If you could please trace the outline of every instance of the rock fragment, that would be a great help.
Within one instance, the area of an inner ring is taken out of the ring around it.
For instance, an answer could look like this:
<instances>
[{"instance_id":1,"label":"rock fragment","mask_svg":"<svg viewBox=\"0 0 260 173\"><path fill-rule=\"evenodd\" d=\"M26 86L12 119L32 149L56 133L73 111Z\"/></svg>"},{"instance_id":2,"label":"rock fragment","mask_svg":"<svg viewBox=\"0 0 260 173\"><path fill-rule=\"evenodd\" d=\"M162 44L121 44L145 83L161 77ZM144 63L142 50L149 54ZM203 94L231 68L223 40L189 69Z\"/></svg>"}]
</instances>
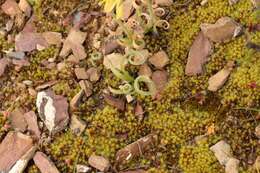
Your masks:
<instances>
[{"instance_id":1,"label":"rock fragment","mask_svg":"<svg viewBox=\"0 0 260 173\"><path fill-rule=\"evenodd\" d=\"M36 104L39 115L41 119L44 123L49 131L53 133L59 132L60 131L64 129L67 125L69 121L68 105L67 100L64 96L56 95L53 91L49 90L45 91L42 91L37 94L37 99Z\"/></svg>"},{"instance_id":2,"label":"rock fragment","mask_svg":"<svg viewBox=\"0 0 260 173\"><path fill-rule=\"evenodd\" d=\"M238 173L239 171L239 163L240 161L239 160L234 158L230 158L226 164L225 167L225 173Z\"/></svg>"},{"instance_id":3,"label":"rock fragment","mask_svg":"<svg viewBox=\"0 0 260 173\"><path fill-rule=\"evenodd\" d=\"M12 131L8 133L0 145L0 172L9 172L12 168L19 160L25 156L27 152L33 148L33 139L29 136L23 134L19 132L12 132Z\"/></svg>"},{"instance_id":4,"label":"rock fragment","mask_svg":"<svg viewBox=\"0 0 260 173\"><path fill-rule=\"evenodd\" d=\"M126 20L130 17L134 10L133 5L133 1L131 0L126 0L121 4L122 6L123 14L121 18L122 20Z\"/></svg>"},{"instance_id":5,"label":"rock fragment","mask_svg":"<svg viewBox=\"0 0 260 173\"><path fill-rule=\"evenodd\" d=\"M122 70L124 67L128 62L128 60L121 54L117 53L113 53L111 54L110 54L104 57L104 61L103 62L104 66L108 69L111 69L112 67L118 69L118 70Z\"/></svg>"},{"instance_id":6,"label":"rock fragment","mask_svg":"<svg viewBox=\"0 0 260 173\"><path fill-rule=\"evenodd\" d=\"M74 134L78 135L78 136L82 134L82 131L83 133L86 127L86 123L78 117L75 115L74 114L71 118L70 128Z\"/></svg>"},{"instance_id":7,"label":"rock fragment","mask_svg":"<svg viewBox=\"0 0 260 173\"><path fill-rule=\"evenodd\" d=\"M203 73L203 65L208 61L208 57L212 52L212 45L208 38L204 36L204 35L201 31L195 39L191 47L189 52L188 59L185 70L185 74L189 76L193 75L197 75Z\"/></svg>"},{"instance_id":8,"label":"rock fragment","mask_svg":"<svg viewBox=\"0 0 260 173\"><path fill-rule=\"evenodd\" d=\"M27 0L20 0L18 5L21 11L23 11L27 17L30 17L31 16L32 8L28 2Z\"/></svg>"},{"instance_id":9,"label":"rock fragment","mask_svg":"<svg viewBox=\"0 0 260 173\"><path fill-rule=\"evenodd\" d=\"M144 64L140 66L138 74L141 75L151 77L152 75L152 71L148 64Z\"/></svg>"},{"instance_id":10,"label":"rock fragment","mask_svg":"<svg viewBox=\"0 0 260 173\"><path fill-rule=\"evenodd\" d=\"M38 91L46 89L53 86L54 85L58 83L58 81L54 80L55 81L50 81L36 87L36 91Z\"/></svg>"},{"instance_id":11,"label":"rock fragment","mask_svg":"<svg viewBox=\"0 0 260 173\"><path fill-rule=\"evenodd\" d=\"M116 161L118 164L123 163L132 159L133 158L138 157L151 148L155 143L157 139L157 136L153 134L150 134L142 138L131 144L130 144L123 148L119 150L116 154Z\"/></svg>"},{"instance_id":12,"label":"rock fragment","mask_svg":"<svg viewBox=\"0 0 260 173\"><path fill-rule=\"evenodd\" d=\"M251 0L251 1L255 8L259 8L260 6L260 0Z\"/></svg>"},{"instance_id":13,"label":"rock fragment","mask_svg":"<svg viewBox=\"0 0 260 173\"><path fill-rule=\"evenodd\" d=\"M45 154L41 152L37 152L33 158L35 165L40 169L41 173L59 173L59 171L54 164Z\"/></svg>"},{"instance_id":14,"label":"rock fragment","mask_svg":"<svg viewBox=\"0 0 260 173\"><path fill-rule=\"evenodd\" d=\"M118 173L144 173L148 172L142 169L138 169L136 170L122 171Z\"/></svg>"},{"instance_id":15,"label":"rock fragment","mask_svg":"<svg viewBox=\"0 0 260 173\"><path fill-rule=\"evenodd\" d=\"M79 83L80 86L82 90L84 90L85 95L87 98L91 96L93 92L92 89L93 91L93 85L87 80L81 80Z\"/></svg>"},{"instance_id":16,"label":"rock fragment","mask_svg":"<svg viewBox=\"0 0 260 173\"><path fill-rule=\"evenodd\" d=\"M255 129L255 133L256 137L260 139L260 123Z\"/></svg>"},{"instance_id":17,"label":"rock fragment","mask_svg":"<svg viewBox=\"0 0 260 173\"><path fill-rule=\"evenodd\" d=\"M144 117L144 111L142 106L138 101L137 103L134 110L134 115L137 117L139 121L142 121Z\"/></svg>"},{"instance_id":18,"label":"rock fragment","mask_svg":"<svg viewBox=\"0 0 260 173\"><path fill-rule=\"evenodd\" d=\"M75 95L70 102L70 106L72 109L73 110L78 108L81 102L83 97L85 94L83 89L81 89L80 92Z\"/></svg>"},{"instance_id":19,"label":"rock fragment","mask_svg":"<svg viewBox=\"0 0 260 173\"><path fill-rule=\"evenodd\" d=\"M169 59L167 54L165 53L167 52L161 51L160 51L156 53L151 57L149 58L149 62L153 65L158 69L162 69L163 68L169 63Z\"/></svg>"},{"instance_id":20,"label":"rock fragment","mask_svg":"<svg viewBox=\"0 0 260 173\"><path fill-rule=\"evenodd\" d=\"M232 5L236 4L236 2L237 4L239 0L229 0L229 4Z\"/></svg>"},{"instance_id":21,"label":"rock fragment","mask_svg":"<svg viewBox=\"0 0 260 173\"><path fill-rule=\"evenodd\" d=\"M116 98L108 94L104 94L104 98L107 104L118 109L119 110L124 111L125 109L125 101L124 99Z\"/></svg>"},{"instance_id":22,"label":"rock fragment","mask_svg":"<svg viewBox=\"0 0 260 173\"><path fill-rule=\"evenodd\" d=\"M7 65L8 67L9 61L9 59L5 57L1 59L0 60L0 78L4 73L5 72Z\"/></svg>"},{"instance_id":23,"label":"rock fragment","mask_svg":"<svg viewBox=\"0 0 260 173\"><path fill-rule=\"evenodd\" d=\"M12 17L16 16L17 15L22 13L18 5L15 0L6 0L4 4L2 4L1 8L3 11L3 12Z\"/></svg>"},{"instance_id":24,"label":"rock fragment","mask_svg":"<svg viewBox=\"0 0 260 173\"><path fill-rule=\"evenodd\" d=\"M173 1L171 0L155 0L154 3L159 6L171 6L173 3Z\"/></svg>"},{"instance_id":25,"label":"rock fragment","mask_svg":"<svg viewBox=\"0 0 260 173\"><path fill-rule=\"evenodd\" d=\"M103 172L107 172L109 170L110 166L110 165L109 161L105 158L101 156L93 155L91 155L88 161L89 165L90 165L98 170Z\"/></svg>"},{"instance_id":26,"label":"rock fragment","mask_svg":"<svg viewBox=\"0 0 260 173\"><path fill-rule=\"evenodd\" d=\"M23 52L17 51L13 52L15 51L7 51L6 54L8 57L18 59L19 60L20 58L20 60L25 58L25 53Z\"/></svg>"},{"instance_id":27,"label":"rock fragment","mask_svg":"<svg viewBox=\"0 0 260 173\"><path fill-rule=\"evenodd\" d=\"M41 136L41 132L38 125L37 118L36 114L32 111L25 113L24 116L25 120L28 125L28 129L33 135L37 137L37 139L40 139Z\"/></svg>"},{"instance_id":28,"label":"rock fragment","mask_svg":"<svg viewBox=\"0 0 260 173\"><path fill-rule=\"evenodd\" d=\"M18 108L16 109L10 113L9 118L9 119L11 122L11 124L12 128L18 131L25 132L27 128L27 124L24 116L24 111L21 109Z\"/></svg>"},{"instance_id":29,"label":"rock fragment","mask_svg":"<svg viewBox=\"0 0 260 173\"><path fill-rule=\"evenodd\" d=\"M105 42L101 49L102 49L102 51L103 55L107 55L113 53L116 49L120 48L120 44L115 40L110 40L112 41Z\"/></svg>"},{"instance_id":30,"label":"rock fragment","mask_svg":"<svg viewBox=\"0 0 260 173\"><path fill-rule=\"evenodd\" d=\"M77 78L77 79L81 80L81 79L85 80L88 79L89 76L88 75L85 69L86 68L75 68L74 71Z\"/></svg>"},{"instance_id":31,"label":"rock fragment","mask_svg":"<svg viewBox=\"0 0 260 173\"><path fill-rule=\"evenodd\" d=\"M211 151L213 152L220 163L222 165L226 165L229 159L232 158L232 151L230 145L225 142L225 141L222 140L220 141L211 147L210 148Z\"/></svg>"},{"instance_id":32,"label":"rock fragment","mask_svg":"<svg viewBox=\"0 0 260 173\"><path fill-rule=\"evenodd\" d=\"M157 91L162 91L165 87L168 81L168 75L167 71L163 70L159 70L155 71L152 75L152 80L154 83L156 87Z\"/></svg>"},{"instance_id":33,"label":"rock fragment","mask_svg":"<svg viewBox=\"0 0 260 173\"><path fill-rule=\"evenodd\" d=\"M77 173L87 173L91 171L91 168L85 165L78 164L76 167L77 171Z\"/></svg>"},{"instance_id":34,"label":"rock fragment","mask_svg":"<svg viewBox=\"0 0 260 173\"><path fill-rule=\"evenodd\" d=\"M216 91L220 89L225 83L227 81L230 74L233 68L234 64L233 62L230 62L226 65L228 66L224 68L214 75L213 76L209 78L209 82L207 83L209 83L208 90L211 91L215 92Z\"/></svg>"},{"instance_id":35,"label":"rock fragment","mask_svg":"<svg viewBox=\"0 0 260 173\"><path fill-rule=\"evenodd\" d=\"M96 82L100 79L101 74L99 70L97 68L93 67L92 67L87 70L87 74L89 78L90 81L95 83Z\"/></svg>"},{"instance_id":36,"label":"rock fragment","mask_svg":"<svg viewBox=\"0 0 260 173\"><path fill-rule=\"evenodd\" d=\"M46 32L42 33L42 34L47 43L51 45L57 45L57 46L61 45L62 41L62 37L61 33L55 32Z\"/></svg>"},{"instance_id":37,"label":"rock fragment","mask_svg":"<svg viewBox=\"0 0 260 173\"><path fill-rule=\"evenodd\" d=\"M64 42L63 47L60 53L60 56L65 57L69 55L72 50L74 56L79 59L81 60L86 58L86 56L87 56L84 48L82 44L84 43L86 38L87 34L78 30L72 28L69 33L68 36Z\"/></svg>"},{"instance_id":38,"label":"rock fragment","mask_svg":"<svg viewBox=\"0 0 260 173\"><path fill-rule=\"evenodd\" d=\"M255 171L256 170L260 170L260 156L258 156L255 161L254 166Z\"/></svg>"},{"instance_id":39,"label":"rock fragment","mask_svg":"<svg viewBox=\"0 0 260 173\"><path fill-rule=\"evenodd\" d=\"M201 24L201 29L204 35L210 39L211 41L220 43L223 42L231 40L232 38L237 36L241 33L242 29L241 25L234 21L232 18L228 17L223 17L219 19L218 19L216 23L214 24Z\"/></svg>"}]
</instances>

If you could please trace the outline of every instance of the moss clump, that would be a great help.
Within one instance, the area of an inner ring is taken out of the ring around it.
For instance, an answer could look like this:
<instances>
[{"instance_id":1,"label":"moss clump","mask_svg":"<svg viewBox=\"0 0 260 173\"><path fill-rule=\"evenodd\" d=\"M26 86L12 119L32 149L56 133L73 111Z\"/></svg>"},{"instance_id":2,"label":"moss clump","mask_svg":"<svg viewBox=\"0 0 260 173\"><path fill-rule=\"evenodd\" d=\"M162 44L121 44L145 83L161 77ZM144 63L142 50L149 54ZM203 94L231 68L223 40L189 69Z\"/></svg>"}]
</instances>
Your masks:
<instances>
[{"instance_id":1,"label":"moss clump","mask_svg":"<svg viewBox=\"0 0 260 173\"><path fill-rule=\"evenodd\" d=\"M219 164L213 153L209 150L209 146L204 144L205 145L201 144L197 146L183 146L180 150L179 163L180 167L184 173L224 173L224 171L220 165Z\"/></svg>"}]
</instances>

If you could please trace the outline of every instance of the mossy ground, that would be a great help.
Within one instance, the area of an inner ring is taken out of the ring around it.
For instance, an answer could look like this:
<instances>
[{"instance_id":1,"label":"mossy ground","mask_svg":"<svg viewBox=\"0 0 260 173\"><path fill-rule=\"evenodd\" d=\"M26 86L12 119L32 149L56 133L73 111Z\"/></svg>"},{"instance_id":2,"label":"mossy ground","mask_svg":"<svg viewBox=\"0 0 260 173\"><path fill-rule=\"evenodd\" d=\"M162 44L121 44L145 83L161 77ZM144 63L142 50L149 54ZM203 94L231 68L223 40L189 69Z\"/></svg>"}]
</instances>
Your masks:
<instances>
[{"instance_id":1,"label":"mossy ground","mask_svg":"<svg viewBox=\"0 0 260 173\"><path fill-rule=\"evenodd\" d=\"M170 20L171 27L169 31L160 31L160 37L147 36L148 49L152 52L162 49L166 50L170 58L170 64L167 69L170 77L168 84L161 101L155 101L150 98L137 96L137 98L145 108L145 119L140 123L133 113L133 105L129 104L126 112L120 112L109 106L104 106L100 94L108 85L115 86L118 82L113 77L109 71L104 70L101 63L97 63L98 68L102 71L102 78L94 87L94 95L83 103L78 111L74 112L87 122L87 129L80 137L76 137L69 129L55 136L51 142L40 147L55 163L61 172L69 173L74 171L76 163L87 164L88 157L93 153L105 156L114 164L116 151L130 143L152 132L157 133L159 137L158 143L152 151L145 154L140 158L123 165L122 168L139 167L149 168L149 172L154 173L180 172L191 173L220 173L224 171L208 147L220 139L225 139L231 146L235 156L241 161L240 167L241 171L249 172L251 162L260 152L254 132L254 127L260 122L256 118L257 112L243 109L247 107L260 110L260 53L246 47L246 37L243 35L227 43L214 45L214 51L205 67L205 74L195 77L186 77L184 72L188 51L199 29L200 23L214 23L219 17L230 16L247 28L251 25L260 22L256 17L250 0L241 0L237 5L229 6L228 0L210 0L204 7L200 6L200 0L195 0L183 6L179 5L185 1L176 2L169 10L171 11ZM25 80L30 80L34 82L33 87L51 80L60 81L54 87L55 93L67 96L69 100L80 90L69 63L63 71L49 70L40 65L41 61L54 57L58 49L52 47L46 50L32 53L29 58L32 66L23 68L21 72L15 72L11 66L0 84L1 88L0 97L4 99L0 102L0 106L5 110L15 105L35 110L35 98L28 93L25 88L15 86ZM40 20L37 24L39 31L58 31L65 34L66 30L59 25L60 19L65 17L70 11L80 4L89 4L89 9L95 9L91 1L47 0L34 6ZM224 87L216 93L206 92L208 78L224 67L228 60L235 60L237 65ZM213 132L206 141L201 144L193 144L194 136L205 135L213 124L215 128ZM193 96L200 92L204 92L205 102L201 105ZM4 39L0 38L0 49L5 50L14 46L7 43ZM254 42L260 42L260 32L250 34ZM26 172L32 173L39 172L32 162ZM87 59L80 63L80 67L90 67L91 63ZM0 115L0 128L4 125L5 121ZM4 130L0 130L0 140L5 133ZM5 15L1 15L0 23L4 22ZM15 100L18 96L22 98L16 102ZM254 84L259 87L250 87Z\"/></svg>"}]
</instances>

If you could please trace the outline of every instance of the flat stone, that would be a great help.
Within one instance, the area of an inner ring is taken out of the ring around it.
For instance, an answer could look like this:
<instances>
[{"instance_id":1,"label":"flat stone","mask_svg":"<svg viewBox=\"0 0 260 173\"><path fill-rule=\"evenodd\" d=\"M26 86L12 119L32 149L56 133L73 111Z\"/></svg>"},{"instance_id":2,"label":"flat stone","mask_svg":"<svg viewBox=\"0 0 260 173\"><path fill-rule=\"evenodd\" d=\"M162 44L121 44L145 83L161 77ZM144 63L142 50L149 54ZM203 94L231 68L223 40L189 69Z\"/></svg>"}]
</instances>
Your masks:
<instances>
[{"instance_id":1,"label":"flat stone","mask_svg":"<svg viewBox=\"0 0 260 173\"><path fill-rule=\"evenodd\" d=\"M144 64L140 66L138 74L144 76L151 77L152 75L152 71L148 64Z\"/></svg>"},{"instance_id":2,"label":"flat stone","mask_svg":"<svg viewBox=\"0 0 260 173\"><path fill-rule=\"evenodd\" d=\"M106 69L111 69L112 67L117 69L119 70L123 70L121 69L125 67L124 66L128 63L128 60L121 54L117 53L113 53L111 54L110 54L104 57L103 63Z\"/></svg>"},{"instance_id":3,"label":"flat stone","mask_svg":"<svg viewBox=\"0 0 260 173\"><path fill-rule=\"evenodd\" d=\"M85 68L75 68L74 71L77 78L77 79L81 80L81 79L85 80L89 78L89 76L86 71Z\"/></svg>"},{"instance_id":4,"label":"flat stone","mask_svg":"<svg viewBox=\"0 0 260 173\"><path fill-rule=\"evenodd\" d=\"M105 158L101 156L91 155L88 160L89 165L99 170L100 171L105 172L109 170L110 166L110 165L109 161Z\"/></svg>"},{"instance_id":5,"label":"flat stone","mask_svg":"<svg viewBox=\"0 0 260 173\"><path fill-rule=\"evenodd\" d=\"M53 133L59 132L60 131L64 129L67 125L69 121L68 104L67 100L64 96L57 95L51 90L45 90L47 91L42 91L37 94L37 99L36 104L39 115L41 119L44 123L49 131Z\"/></svg>"},{"instance_id":6,"label":"flat stone","mask_svg":"<svg viewBox=\"0 0 260 173\"><path fill-rule=\"evenodd\" d=\"M77 165L76 166L77 173L87 173L91 171L91 168L85 165L79 164Z\"/></svg>"},{"instance_id":7,"label":"flat stone","mask_svg":"<svg viewBox=\"0 0 260 173\"><path fill-rule=\"evenodd\" d=\"M208 38L204 36L204 35L201 31L195 39L191 47L189 52L188 59L185 70L185 74L189 76L193 75L197 75L203 73L203 66L208 60L208 56L213 52L212 49L212 45Z\"/></svg>"},{"instance_id":8,"label":"flat stone","mask_svg":"<svg viewBox=\"0 0 260 173\"><path fill-rule=\"evenodd\" d=\"M58 81L54 80L55 81L50 81L40 85L36 87L36 91L38 91L46 89L53 86L54 85L58 83Z\"/></svg>"},{"instance_id":9,"label":"flat stone","mask_svg":"<svg viewBox=\"0 0 260 173\"><path fill-rule=\"evenodd\" d=\"M160 51L156 53L150 58L149 57L149 62L153 65L158 69L162 69L163 68L169 63L169 59L167 54L165 53L167 52L161 51Z\"/></svg>"},{"instance_id":10,"label":"flat stone","mask_svg":"<svg viewBox=\"0 0 260 173\"><path fill-rule=\"evenodd\" d=\"M23 11L27 17L30 17L32 12L32 8L27 0L20 0L18 5L22 12Z\"/></svg>"},{"instance_id":11,"label":"flat stone","mask_svg":"<svg viewBox=\"0 0 260 173\"><path fill-rule=\"evenodd\" d=\"M233 68L234 63L233 65L230 61L230 63L228 63L227 67L224 68L217 73L211 77L210 76L209 81L208 84L209 82L208 90L211 91L215 92L216 91L220 89L225 83L227 81L230 74Z\"/></svg>"},{"instance_id":12,"label":"flat stone","mask_svg":"<svg viewBox=\"0 0 260 173\"><path fill-rule=\"evenodd\" d=\"M17 15L22 13L22 12L19 7L15 0L6 0L5 3L2 4L1 8L5 14L6 13L8 15L13 17Z\"/></svg>"},{"instance_id":13,"label":"flat stone","mask_svg":"<svg viewBox=\"0 0 260 173\"><path fill-rule=\"evenodd\" d=\"M222 165L226 165L229 159L232 158L232 151L230 145L225 142L225 141L222 140L220 141L211 147L210 148L211 151L213 152L220 163Z\"/></svg>"},{"instance_id":14,"label":"flat stone","mask_svg":"<svg viewBox=\"0 0 260 173\"><path fill-rule=\"evenodd\" d=\"M78 135L78 136L82 134L84 131L86 127L86 123L78 117L75 115L74 114L71 118L70 128L74 134Z\"/></svg>"},{"instance_id":15,"label":"flat stone","mask_svg":"<svg viewBox=\"0 0 260 173\"><path fill-rule=\"evenodd\" d=\"M80 92L75 95L70 102L70 106L72 109L73 110L77 109L79 106L81 102L83 97L85 94L84 90L82 89L81 88Z\"/></svg>"},{"instance_id":16,"label":"flat stone","mask_svg":"<svg viewBox=\"0 0 260 173\"><path fill-rule=\"evenodd\" d=\"M7 51L6 54L8 57L18 59L24 59L25 57L25 53L20 51Z\"/></svg>"},{"instance_id":17,"label":"flat stone","mask_svg":"<svg viewBox=\"0 0 260 173\"><path fill-rule=\"evenodd\" d=\"M35 156L33 158L35 164L39 169L41 172L42 173L59 173L59 171L54 164L44 153L40 152L36 152Z\"/></svg>"},{"instance_id":18,"label":"flat stone","mask_svg":"<svg viewBox=\"0 0 260 173\"><path fill-rule=\"evenodd\" d=\"M87 74L89 78L90 81L93 82L97 82L100 78L101 74L99 70L97 68L93 67L92 67L87 70Z\"/></svg>"},{"instance_id":19,"label":"flat stone","mask_svg":"<svg viewBox=\"0 0 260 173\"><path fill-rule=\"evenodd\" d=\"M158 70L154 72L153 71L152 78L153 82L154 82L156 87L158 91L162 91L165 87L168 81L168 75L167 71L164 70L160 71L162 70Z\"/></svg>"},{"instance_id":20,"label":"flat stone","mask_svg":"<svg viewBox=\"0 0 260 173\"><path fill-rule=\"evenodd\" d=\"M8 133L0 145L0 172L9 172L11 169L15 164L20 159L33 147L33 139L29 136L23 134L19 132L14 132L12 131Z\"/></svg>"},{"instance_id":21,"label":"flat stone","mask_svg":"<svg viewBox=\"0 0 260 173\"><path fill-rule=\"evenodd\" d=\"M85 80L81 80L79 83L79 84L81 88L82 90L83 88L86 97L90 97L92 95L93 91L91 90L93 90L93 86L89 81Z\"/></svg>"},{"instance_id":22,"label":"flat stone","mask_svg":"<svg viewBox=\"0 0 260 173\"><path fill-rule=\"evenodd\" d=\"M239 160L234 158L230 158L226 164L225 167L225 173L238 173L239 171L239 163L240 161Z\"/></svg>"},{"instance_id":23,"label":"flat stone","mask_svg":"<svg viewBox=\"0 0 260 173\"><path fill-rule=\"evenodd\" d=\"M24 116L24 111L21 109L18 108L16 109L10 113L9 118L9 119L11 123L12 128L18 131L25 132L27 128L27 124Z\"/></svg>"},{"instance_id":24,"label":"flat stone","mask_svg":"<svg viewBox=\"0 0 260 173\"><path fill-rule=\"evenodd\" d=\"M107 55L113 53L116 49L120 48L120 44L115 40L113 40L105 42L101 49L102 49L102 51L103 55Z\"/></svg>"},{"instance_id":25,"label":"flat stone","mask_svg":"<svg viewBox=\"0 0 260 173\"><path fill-rule=\"evenodd\" d=\"M41 132L38 125L37 118L37 114L36 116L35 112L31 111L24 114L24 116L25 120L28 125L28 129L33 135L37 137L37 139L40 139L41 135Z\"/></svg>"},{"instance_id":26,"label":"flat stone","mask_svg":"<svg viewBox=\"0 0 260 173\"><path fill-rule=\"evenodd\" d=\"M87 55L86 54L85 49L82 44L84 43L87 35L88 34L75 29L71 29L69 33L67 38L66 39L63 44L63 47L60 53L61 58L62 57L65 57L69 55L72 50L74 56L81 60L86 58Z\"/></svg>"},{"instance_id":27,"label":"flat stone","mask_svg":"<svg viewBox=\"0 0 260 173\"><path fill-rule=\"evenodd\" d=\"M119 110L124 111L125 109L125 101L124 99L116 98L108 94L104 94L104 98L107 104L118 109Z\"/></svg>"},{"instance_id":28,"label":"flat stone","mask_svg":"<svg viewBox=\"0 0 260 173\"><path fill-rule=\"evenodd\" d=\"M201 24L201 29L204 35L210 39L211 41L220 43L223 42L228 41L237 36L241 33L242 29L241 25L234 21L232 18L228 17L223 17L219 19L218 19L216 23L214 24Z\"/></svg>"},{"instance_id":29,"label":"flat stone","mask_svg":"<svg viewBox=\"0 0 260 173\"><path fill-rule=\"evenodd\" d=\"M127 0L123 1L122 5L121 3L123 12L121 19L126 21L131 15L133 12L134 11L133 4L132 0Z\"/></svg>"},{"instance_id":30,"label":"flat stone","mask_svg":"<svg viewBox=\"0 0 260 173\"><path fill-rule=\"evenodd\" d=\"M6 69L6 68L10 62L8 58L4 57L5 58L0 59L0 77L3 75Z\"/></svg>"},{"instance_id":31,"label":"flat stone","mask_svg":"<svg viewBox=\"0 0 260 173\"><path fill-rule=\"evenodd\" d=\"M44 36L42 37L44 37L48 44L53 45L57 45L57 46L61 45L62 41L62 37L61 33L55 32L45 32L41 34Z\"/></svg>"}]
</instances>

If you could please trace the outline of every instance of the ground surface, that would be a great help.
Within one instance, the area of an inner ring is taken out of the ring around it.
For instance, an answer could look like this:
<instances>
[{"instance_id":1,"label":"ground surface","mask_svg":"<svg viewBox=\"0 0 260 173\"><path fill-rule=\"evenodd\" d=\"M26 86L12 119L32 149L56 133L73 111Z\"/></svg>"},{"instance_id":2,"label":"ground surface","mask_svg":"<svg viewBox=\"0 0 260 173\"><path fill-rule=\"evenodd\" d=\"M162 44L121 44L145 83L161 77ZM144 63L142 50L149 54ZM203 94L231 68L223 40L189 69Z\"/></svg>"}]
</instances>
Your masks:
<instances>
[{"instance_id":1,"label":"ground surface","mask_svg":"<svg viewBox=\"0 0 260 173\"><path fill-rule=\"evenodd\" d=\"M87 127L83 134L78 137L73 134L69 128L54 136L51 142L42 144L39 148L50 157L61 172L73 172L76 163L87 164L88 157L94 152L107 158L114 164L115 154L119 149L152 132L158 134L158 142L152 150L127 164L123 165L121 169L134 168L144 168L152 172L219 173L224 170L208 147L223 139L231 145L234 156L240 160L240 172L255 172L251 167L260 152L259 142L255 134L255 128L260 122L259 112L260 108L260 53L246 47L246 36L242 35L227 43L215 44L213 53L205 66L205 74L194 77L187 77L184 72L190 47L195 37L199 33L201 23L215 23L220 17L228 16L242 24L244 28L249 28L254 24L259 23L250 0L240 0L237 4L230 6L227 0L211 0L204 6L200 6L200 0L196 0L188 2L177 2L171 7L167 9L170 13L169 20L171 26L168 31L160 31L158 38L151 35L146 36L147 47L152 53L162 49L168 53L170 60L167 70L169 74L169 81L159 101L153 100L149 97L143 97L137 96L137 100L141 103L145 111L145 118L140 123L133 113L134 104L128 104L126 111L121 112L106 104L100 96L102 92L109 85L114 87L118 84L109 71L104 68L102 63L98 63L97 67L101 72L101 79L94 87L94 94L83 102L78 110L71 113L77 115L87 123ZM70 100L80 90L71 65L67 64L65 69L59 71L55 68L50 70L39 65L42 60L52 58L60 49L54 46L42 51L35 51L29 54L30 66L22 68L19 72L15 71L14 66L10 66L0 80L0 110L6 110L21 107L27 110L36 110L36 98L28 93L28 87L21 85L22 81L27 80L33 81L32 88L52 80L58 80L57 84L53 86L53 90L58 94L65 96ZM93 1L43 0L35 9L39 18L37 25L37 32L54 31L61 32L65 37L68 31L58 23L64 18L79 4L90 6L87 10L92 11L101 9ZM222 69L229 60L234 60L237 64L229 79L221 89L214 93L207 91L209 77ZM0 51L6 50L15 45L7 42L6 38L0 38ZM260 32L249 32L250 36L255 43L260 43ZM88 68L92 66L89 57L82 61L78 66ZM34 173L39 171L31 161L25 172ZM0 27L4 26L8 17L0 10ZM194 143L194 137L207 134L207 138L198 144ZM0 128L8 121L0 114ZM4 127L0 132L0 141L8 131ZM93 51L86 42L84 46L89 55ZM90 31L97 26L90 24ZM57 63L65 60L58 58ZM199 93L201 97L196 97Z\"/></svg>"}]
</instances>

